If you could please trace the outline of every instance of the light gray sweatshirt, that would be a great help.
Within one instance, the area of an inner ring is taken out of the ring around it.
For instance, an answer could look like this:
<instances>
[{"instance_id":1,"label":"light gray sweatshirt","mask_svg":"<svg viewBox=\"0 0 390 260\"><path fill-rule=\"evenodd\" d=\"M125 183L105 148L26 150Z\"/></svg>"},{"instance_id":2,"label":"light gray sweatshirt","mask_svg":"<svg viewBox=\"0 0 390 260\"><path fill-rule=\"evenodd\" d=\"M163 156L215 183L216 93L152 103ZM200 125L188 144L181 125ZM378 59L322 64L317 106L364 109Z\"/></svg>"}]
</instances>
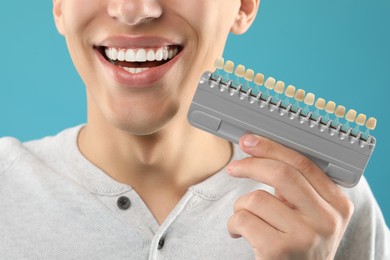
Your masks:
<instances>
[{"instance_id":1,"label":"light gray sweatshirt","mask_svg":"<svg viewBox=\"0 0 390 260\"><path fill-rule=\"evenodd\" d=\"M191 187L161 226L158 224L140 197L130 186L117 182L87 160L79 151L77 145L77 135L82 126L78 126L64 131L56 136L24 143L12 138L0 138L0 259L177 259L254 259L252 249L244 238L236 239L231 238L227 230L227 222L233 211L233 205L240 196L256 189L266 189L272 192L271 188L248 179L239 179L229 176L224 169L202 182ZM368 260L390 259L390 234L380 210L364 177L354 189L343 189L355 204L355 211L344 237L338 249L336 259ZM234 146L234 160L248 156Z\"/></svg>"}]
</instances>

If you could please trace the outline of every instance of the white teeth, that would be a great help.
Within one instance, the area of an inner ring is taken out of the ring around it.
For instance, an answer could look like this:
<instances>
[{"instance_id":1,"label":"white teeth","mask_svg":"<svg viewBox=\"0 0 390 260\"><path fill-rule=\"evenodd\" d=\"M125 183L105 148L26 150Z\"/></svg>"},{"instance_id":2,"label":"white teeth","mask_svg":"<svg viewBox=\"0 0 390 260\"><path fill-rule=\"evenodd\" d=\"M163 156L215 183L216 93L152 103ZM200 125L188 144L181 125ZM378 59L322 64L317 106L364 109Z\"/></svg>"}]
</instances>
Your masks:
<instances>
[{"instance_id":1,"label":"white teeth","mask_svg":"<svg viewBox=\"0 0 390 260\"><path fill-rule=\"evenodd\" d=\"M155 58L157 61L161 61L163 58L163 54L162 49L158 49L156 53Z\"/></svg>"},{"instance_id":2,"label":"white teeth","mask_svg":"<svg viewBox=\"0 0 390 260\"><path fill-rule=\"evenodd\" d=\"M116 49L112 48L110 53L112 58L110 59L114 60L117 60L118 56L118 51Z\"/></svg>"},{"instance_id":3,"label":"white teeth","mask_svg":"<svg viewBox=\"0 0 390 260\"><path fill-rule=\"evenodd\" d=\"M112 59L112 55L111 54L112 48L105 48L105 52L106 56L110 59Z\"/></svg>"},{"instance_id":4,"label":"white teeth","mask_svg":"<svg viewBox=\"0 0 390 260\"><path fill-rule=\"evenodd\" d=\"M134 50L130 49L129 48L126 52L126 61L130 62L134 62L136 59Z\"/></svg>"},{"instance_id":5,"label":"white teeth","mask_svg":"<svg viewBox=\"0 0 390 260\"><path fill-rule=\"evenodd\" d=\"M110 60L114 61L119 60L117 61L138 62L155 61L159 61L171 59L177 55L179 51L178 47L173 47L170 49L166 46L158 49L145 49L141 48L135 49L128 49L106 48L104 50L106 55Z\"/></svg>"},{"instance_id":6,"label":"white teeth","mask_svg":"<svg viewBox=\"0 0 390 260\"><path fill-rule=\"evenodd\" d=\"M119 50L117 59L120 61L124 61L125 59L125 50Z\"/></svg>"},{"instance_id":7,"label":"white teeth","mask_svg":"<svg viewBox=\"0 0 390 260\"><path fill-rule=\"evenodd\" d=\"M144 67L146 68L134 68L124 67L120 67L123 69L128 72L133 74L137 74L145 71L151 68Z\"/></svg>"},{"instance_id":8,"label":"white teeth","mask_svg":"<svg viewBox=\"0 0 390 260\"><path fill-rule=\"evenodd\" d=\"M155 52L153 50L149 50L147 54L147 60L150 61L154 61L156 58Z\"/></svg>"},{"instance_id":9,"label":"white teeth","mask_svg":"<svg viewBox=\"0 0 390 260\"><path fill-rule=\"evenodd\" d=\"M170 49L168 52L168 59L172 59L173 57L173 50Z\"/></svg>"},{"instance_id":10,"label":"white teeth","mask_svg":"<svg viewBox=\"0 0 390 260\"><path fill-rule=\"evenodd\" d=\"M169 56L168 49L166 46L164 49L163 47L163 59L166 60L168 59L168 54Z\"/></svg>"},{"instance_id":11,"label":"white teeth","mask_svg":"<svg viewBox=\"0 0 390 260\"><path fill-rule=\"evenodd\" d=\"M146 50L144 49L139 49L137 52L136 57L136 61L139 62L145 62L146 60Z\"/></svg>"}]
</instances>

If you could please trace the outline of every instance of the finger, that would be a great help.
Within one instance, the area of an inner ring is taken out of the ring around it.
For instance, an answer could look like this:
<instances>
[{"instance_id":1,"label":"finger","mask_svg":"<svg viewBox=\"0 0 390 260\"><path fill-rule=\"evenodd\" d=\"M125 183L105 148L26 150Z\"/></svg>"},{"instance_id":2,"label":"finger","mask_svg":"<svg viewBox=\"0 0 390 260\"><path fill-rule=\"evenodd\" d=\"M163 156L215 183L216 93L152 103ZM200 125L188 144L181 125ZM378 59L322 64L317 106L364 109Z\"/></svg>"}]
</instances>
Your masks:
<instances>
[{"instance_id":1,"label":"finger","mask_svg":"<svg viewBox=\"0 0 390 260\"><path fill-rule=\"evenodd\" d=\"M294 150L264 137L253 135L244 135L240 140L240 146L243 151L255 157L266 158L282 161L290 165L299 171L308 181L320 195L322 197L328 202L336 200L342 193L338 187L315 163L305 156Z\"/></svg>"},{"instance_id":2,"label":"finger","mask_svg":"<svg viewBox=\"0 0 390 260\"><path fill-rule=\"evenodd\" d=\"M308 182L297 170L286 163L270 159L250 157L237 161L232 162L228 167L228 170L231 176L245 178L250 178L258 182L266 184L275 188L277 192L291 204L300 211L310 215L312 215L314 210L322 206L325 202Z\"/></svg>"},{"instance_id":3,"label":"finger","mask_svg":"<svg viewBox=\"0 0 390 260\"><path fill-rule=\"evenodd\" d=\"M279 238L283 233L275 229L264 221L248 211L243 210L232 215L228 222L228 230L232 237L235 238L242 236L247 240L252 247L257 249L261 251L266 250L270 244L280 240Z\"/></svg>"},{"instance_id":4,"label":"finger","mask_svg":"<svg viewBox=\"0 0 390 260\"><path fill-rule=\"evenodd\" d=\"M279 191L275 190L275 192L274 196L277 198L286 205L291 208L294 208L294 206L287 201L280 193Z\"/></svg>"},{"instance_id":5,"label":"finger","mask_svg":"<svg viewBox=\"0 0 390 260\"><path fill-rule=\"evenodd\" d=\"M257 216L276 229L285 233L292 233L293 230L298 230L297 226L298 226L301 221L296 212L267 191L263 190L257 190L250 193L246 194L238 199L234 206L234 212L239 212L243 210L246 210Z\"/></svg>"}]
</instances>

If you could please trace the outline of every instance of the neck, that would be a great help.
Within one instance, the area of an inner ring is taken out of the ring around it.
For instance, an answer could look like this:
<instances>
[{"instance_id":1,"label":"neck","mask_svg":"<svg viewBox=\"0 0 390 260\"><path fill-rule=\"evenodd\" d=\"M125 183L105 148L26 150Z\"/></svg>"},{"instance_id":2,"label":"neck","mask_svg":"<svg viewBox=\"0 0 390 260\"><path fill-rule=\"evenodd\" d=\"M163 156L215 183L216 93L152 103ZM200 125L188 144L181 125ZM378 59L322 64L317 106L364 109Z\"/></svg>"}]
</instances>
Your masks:
<instances>
[{"instance_id":1,"label":"neck","mask_svg":"<svg viewBox=\"0 0 390 260\"><path fill-rule=\"evenodd\" d=\"M165 127L155 133L143 136L133 135L107 124L97 124L91 121L81 130L78 141L79 147L83 155L103 171L119 182L127 184L139 192L160 189L169 190L181 197L189 187L206 179L224 167L231 158L232 151L230 143L224 140L192 127L183 117L175 120Z\"/></svg>"}]
</instances>

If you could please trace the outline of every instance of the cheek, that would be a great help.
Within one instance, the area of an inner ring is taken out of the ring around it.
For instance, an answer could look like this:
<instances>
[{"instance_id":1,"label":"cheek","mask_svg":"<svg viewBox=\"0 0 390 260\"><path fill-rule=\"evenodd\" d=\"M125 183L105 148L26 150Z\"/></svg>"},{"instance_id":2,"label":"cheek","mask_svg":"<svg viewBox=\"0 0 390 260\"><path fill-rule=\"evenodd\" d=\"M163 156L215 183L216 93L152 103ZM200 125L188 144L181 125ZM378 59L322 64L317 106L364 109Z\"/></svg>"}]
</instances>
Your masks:
<instances>
[{"instance_id":1,"label":"cheek","mask_svg":"<svg viewBox=\"0 0 390 260\"><path fill-rule=\"evenodd\" d=\"M187 64L191 64L190 71L192 73L185 78L190 82L197 82L201 74L207 70L212 71L215 58L222 55L225 44L231 27L235 18L234 14L238 12L239 5L237 0L190 0L186 1L180 0L167 1L170 6L169 10L181 18L185 25L184 28L189 31L190 38L188 45L191 52L188 56L188 60Z\"/></svg>"},{"instance_id":2,"label":"cheek","mask_svg":"<svg viewBox=\"0 0 390 260\"><path fill-rule=\"evenodd\" d=\"M88 80L88 78L93 67L93 62L90 57L93 57L92 39L94 38L93 32L96 32L96 28L98 28L98 23L100 23L100 19L104 19L106 15L101 18L101 14L105 12L106 8L103 3L105 1L87 0L65 0L62 7L63 21L66 41L70 55L77 70L84 81Z\"/></svg>"},{"instance_id":3,"label":"cheek","mask_svg":"<svg viewBox=\"0 0 390 260\"><path fill-rule=\"evenodd\" d=\"M90 20L92 20L94 16L96 16L101 8L101 5L99 5L99 1L93 0L65 0L62 5L63 19L65 29L67 33L71 33L78 29L82 28L86 26Z\"/></svg>"}]
</instances>

